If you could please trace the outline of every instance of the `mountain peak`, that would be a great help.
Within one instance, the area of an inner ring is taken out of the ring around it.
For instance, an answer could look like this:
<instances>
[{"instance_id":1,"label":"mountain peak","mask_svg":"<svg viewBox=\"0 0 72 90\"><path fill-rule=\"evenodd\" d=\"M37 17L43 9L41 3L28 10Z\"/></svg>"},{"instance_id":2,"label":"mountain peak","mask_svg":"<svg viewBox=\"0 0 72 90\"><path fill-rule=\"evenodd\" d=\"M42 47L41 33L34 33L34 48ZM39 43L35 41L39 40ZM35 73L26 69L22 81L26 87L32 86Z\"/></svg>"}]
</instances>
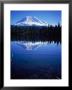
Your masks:
<instances>
[{"instance_id":1,"label":"mountain peak","mask_svg":"<svg viewBox=\"0 0 72 90\"><path fill-rule=\"evenodd\" d=\"M48 26L48 23L44 21L43 21L38 18L34 16L35 17L29 16L27 16L25 17L20 20L16 22L16 25L23 26L35 26L33 25L38 26Z\"/></svg>"}]
</instances>

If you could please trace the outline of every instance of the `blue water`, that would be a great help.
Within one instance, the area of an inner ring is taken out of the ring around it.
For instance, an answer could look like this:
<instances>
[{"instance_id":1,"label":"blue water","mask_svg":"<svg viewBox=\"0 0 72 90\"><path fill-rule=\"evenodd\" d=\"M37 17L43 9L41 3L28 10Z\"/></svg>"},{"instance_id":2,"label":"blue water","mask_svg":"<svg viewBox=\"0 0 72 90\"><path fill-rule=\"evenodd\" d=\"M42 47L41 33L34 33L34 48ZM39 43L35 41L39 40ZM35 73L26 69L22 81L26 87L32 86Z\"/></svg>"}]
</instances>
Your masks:
<instances>
[{"instance_id":1,"label":"blue water","mask_svg":"<svg viewBox=\"0 0 72 90\"><path fill-rule=\"evenodd\" d=\"M14 79L61 79L61 45L60 43L50 42L33 42L17 41L12 41L11 44L11 78Z\"/></svg>"}]
</instances>

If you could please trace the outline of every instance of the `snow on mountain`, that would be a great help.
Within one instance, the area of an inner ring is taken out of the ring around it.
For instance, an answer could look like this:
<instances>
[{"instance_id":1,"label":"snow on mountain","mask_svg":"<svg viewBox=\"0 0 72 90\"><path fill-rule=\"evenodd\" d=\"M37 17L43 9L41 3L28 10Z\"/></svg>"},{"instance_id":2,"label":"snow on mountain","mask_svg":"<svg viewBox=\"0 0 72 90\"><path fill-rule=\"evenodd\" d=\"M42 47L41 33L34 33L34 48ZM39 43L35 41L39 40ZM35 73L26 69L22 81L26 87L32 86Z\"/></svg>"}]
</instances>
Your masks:
<instances>
[{"instance_id":1,"label":"snow on mountain","mask_svg":"<svg viewBox=\"0 0 72 90\"><path fill-rule=\"evenodd\" d=\"M35 17L30 16L26 16L26 17L15 23L17 24L14 25L25 26L48 26L48 23L44 21L43 21L38 18L34 16Z\"/></svg>"}]
</instances>

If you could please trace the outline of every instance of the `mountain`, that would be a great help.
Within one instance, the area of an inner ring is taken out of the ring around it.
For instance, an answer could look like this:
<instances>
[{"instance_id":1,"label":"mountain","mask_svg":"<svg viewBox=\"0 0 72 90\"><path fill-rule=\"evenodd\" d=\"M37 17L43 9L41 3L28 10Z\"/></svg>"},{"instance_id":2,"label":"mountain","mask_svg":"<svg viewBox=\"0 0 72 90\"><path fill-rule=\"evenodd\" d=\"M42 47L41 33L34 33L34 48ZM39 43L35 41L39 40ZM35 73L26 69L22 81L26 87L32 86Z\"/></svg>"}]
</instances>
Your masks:
<instances>
[{"instance_id":1,"label":"mountain","mask_svg":"<svg viewBox=\"0 0 72 90\"><path fill-rule=\"evenodd\" d=\"M38 18L34 16L35 17L29 16L27 16L22 19L18 21L17 21L15 25L20 26L48 26L48 23L45 21L43 21Z\"/></svg>"}]
</instances>

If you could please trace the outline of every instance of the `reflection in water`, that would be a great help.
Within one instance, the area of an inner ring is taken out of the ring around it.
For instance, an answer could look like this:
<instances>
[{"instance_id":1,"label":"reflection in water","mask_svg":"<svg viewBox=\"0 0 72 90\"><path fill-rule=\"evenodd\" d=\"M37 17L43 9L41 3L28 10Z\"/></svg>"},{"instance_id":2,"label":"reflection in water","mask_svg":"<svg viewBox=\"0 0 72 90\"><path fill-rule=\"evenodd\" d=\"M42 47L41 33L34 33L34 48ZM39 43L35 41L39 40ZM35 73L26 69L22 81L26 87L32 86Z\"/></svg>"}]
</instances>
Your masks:
<instances>
[{"instance_id":1,"label":"reflection in water","mask_svg":"<svg viewBox=\"0 0 72 90\"><path fill-rule=\"evenodd\" d=\"M48 42L25 42L21 41L23 42L17 42L18 44L26 47L26 50L31 50L36 49L41 46L44 45L48 44Z\"/></svg>"},{"instance_id":2,"label":"reflection in water","mask_svg":"<svg viewBox=\"0 0 72 90\"><path fill-rule=\"evenodd\" d=\"M61 78L61 43L59 42L53 42L55 41L50 42L48 41L44 42L38 41L40 42L32 42L28 41L30 42L22 41L14 41L12 42L11 43L11 78L14 79L57 79Z\"/></svg>"},{"instance_id":3,"label":"reflection in water","mask_svg":"<svg viewBox=\"0 0 72 90\"><path fill-rule=\"evenodd\" d=\"M44 45L51 44L49 43L53 44L57 44L57 45L61 43L59 42L55 43L54 41L50 42L46 41L47 42L38 41L40 42L35 42L27 41L29 42L25 41L21 41L17 42L17 40L15 43L21 46L27 47L26 48L26 50L31 50L36 49L41 46Z\"/></svg>"}]
</instances>

